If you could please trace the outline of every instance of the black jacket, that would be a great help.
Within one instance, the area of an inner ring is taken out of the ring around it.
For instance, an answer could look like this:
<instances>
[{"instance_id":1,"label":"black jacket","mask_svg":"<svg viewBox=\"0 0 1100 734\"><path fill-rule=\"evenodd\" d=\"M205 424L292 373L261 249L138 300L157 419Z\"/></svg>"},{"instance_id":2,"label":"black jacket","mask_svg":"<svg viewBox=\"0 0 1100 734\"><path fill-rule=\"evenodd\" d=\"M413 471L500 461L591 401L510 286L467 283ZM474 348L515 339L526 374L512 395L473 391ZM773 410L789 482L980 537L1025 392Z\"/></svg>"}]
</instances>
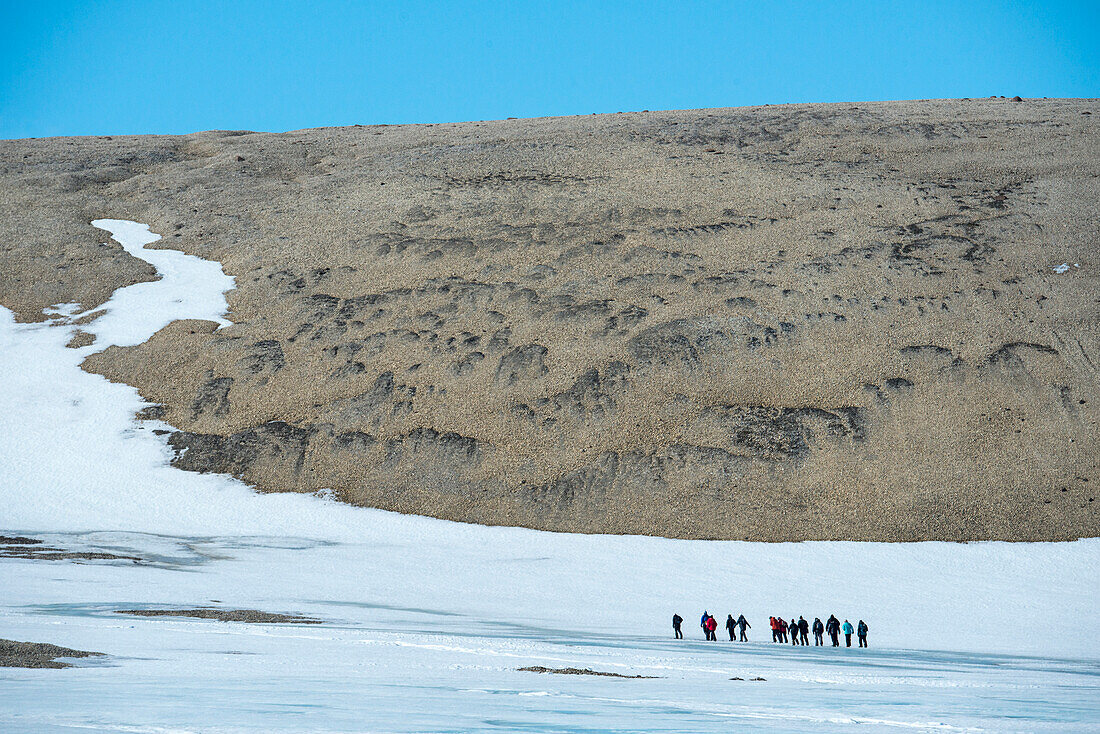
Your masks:
<instances>
[{"instance_id":1,"label":"black jacket","mask_svg":"<svg viewBox=\"0 0 1100 734\"><path fill-rule=\"evenodd\" d=\"M813 624L813 630L814 634L822 634L824 631L824 626L820 619L815 619L815 622Z\"/></svg>"},{"instance_id":2,"label":"black jacket","mask_svg":"<svg viewBox=\"0 0 1100 734\"><path fill-rule=\"evenodd\" d=\"M682 624L683 620L678 614L674 614L672 621L674 627L678 627Z\"/></svg>"}]
</instances>

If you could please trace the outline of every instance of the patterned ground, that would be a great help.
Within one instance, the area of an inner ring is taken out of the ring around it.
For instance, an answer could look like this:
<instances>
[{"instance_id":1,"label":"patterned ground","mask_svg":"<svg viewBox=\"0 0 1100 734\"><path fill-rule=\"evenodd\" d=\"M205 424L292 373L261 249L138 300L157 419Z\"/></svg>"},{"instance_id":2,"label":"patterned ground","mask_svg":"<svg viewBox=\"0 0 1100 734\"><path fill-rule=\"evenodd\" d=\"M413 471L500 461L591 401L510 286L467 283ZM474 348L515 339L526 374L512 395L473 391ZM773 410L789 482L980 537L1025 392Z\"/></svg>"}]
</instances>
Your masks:
<instances>
[{"instance_id":1,"label":"patterned ground","mask_svg":"<svg viewBox=\"0 0 1100 734\"><path fill-rule=\"evenodd\" d=\"M135 386L178 431L171 436L181 468L232 473L265 491L331 491L346 502L460 520L574 531L761 540L1060 539L1098 535L1100 308L1100 154L1096 101L1001 99L732 109L438 125L357 127L270 134L212 132L189 136L29 140L0 142L0 303L33 320L50 304L76 301L91 308L120 286L154 276L88 223L101 216L145 221L171 247L220 262L238 285L229 295L231 327L215 331L213 322L177 321L140 347L112 348L89 359L85 367Z\"/></svg>"}]
</instances>

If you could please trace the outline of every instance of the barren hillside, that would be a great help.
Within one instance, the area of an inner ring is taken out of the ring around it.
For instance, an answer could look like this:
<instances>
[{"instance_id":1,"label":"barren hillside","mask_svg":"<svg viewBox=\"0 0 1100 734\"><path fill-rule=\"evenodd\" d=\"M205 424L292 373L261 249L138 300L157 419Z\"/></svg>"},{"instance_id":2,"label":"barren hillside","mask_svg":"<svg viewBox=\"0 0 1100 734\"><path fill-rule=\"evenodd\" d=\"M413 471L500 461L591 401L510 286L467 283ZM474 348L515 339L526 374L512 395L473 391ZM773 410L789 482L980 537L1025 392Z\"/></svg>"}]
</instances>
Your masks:
<instances>
[{"instance_id":1,"label":"barren hillside","mask_svg":"<svg viewBox=\"0 0 1100 734\"><path fill-rule=\"evenodd\" d=\"M176 430L169 438L182 468L231 473L265 491L332 491L345 502L466 521L572 531L762 540L1062 539L1100 535L1100 148L1099 101L993 99L729 109L433 125L347 127L284 133L209 132L187 136L44 139L0 142L0 303L30 321L55 302L99 304L117 288L154 275L89 223L102 216L137 220L163 235L162 245L221 262L236 279L227 329L208 322L176 322L137 348L109 348L84 367L135 386Z\"/></svg>"}]
</instances>

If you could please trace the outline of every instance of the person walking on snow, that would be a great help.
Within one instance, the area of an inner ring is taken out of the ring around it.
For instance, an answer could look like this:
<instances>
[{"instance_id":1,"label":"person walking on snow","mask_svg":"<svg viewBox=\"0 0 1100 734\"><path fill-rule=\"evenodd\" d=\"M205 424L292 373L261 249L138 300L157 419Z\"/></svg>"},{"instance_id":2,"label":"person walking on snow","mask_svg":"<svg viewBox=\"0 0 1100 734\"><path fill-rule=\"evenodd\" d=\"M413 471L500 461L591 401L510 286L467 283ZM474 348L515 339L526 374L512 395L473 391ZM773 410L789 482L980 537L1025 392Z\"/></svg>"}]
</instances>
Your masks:
<instances>
[{"instance_id":1,"label":"person walking on snow","mask_svg":"<svg viewBox=\"0 0 1100 734\"><path fill-rule=\"evenodd\" d=\"M674 614L672 620L672 624L673 626L675 639L683 639L683 635L681 629L683 619L679 614Z\"/></svg>"},{"instance_id":2,"label":"person walking on snow","mask_svg":"<svg viewBox=\"0 0 1100 734\"><path fill-rule=\"evenodd\" d=\"M770 624L773 636L773 643L779 642L779 626L778 621L773 615L770 619Z\"/></svg>"},{"instance_id":3,"label":"person walking on snow","mask_svg":"<svg viewBox=\"0 0 1100 734\"><path fill-rule=\"evenodd\" d=\"M800 644L804 646L808 646L808 638L809 624L805 618L800 616L798 624L798 629L800 637Z\"/></svg>"},{"instance_id":4,"label":"person walking on snow","mask_svg":"<svg viewBox=\"0 0 1100 734\"><path fill-rule=\"evenodd\" d=\"M845 636L846 642L846 646L850 648L851 646L851 637L854 631L853 627L850 622L846 619L843 624L842 630Z\"/></svg>"},{"instance_id":5,"label":"person walking on snow","mask_svg":"<svg viewBox=\"0 0 1100 734\"><path fill-rule=\"evenodd\" d=\"M830 636L833 647L839 647L839 642L838 637L840 626L839 620L833 615L830 616L826 623L825 628L826 631Z\"/></svg>"},{"instance_id":6,"label":"person walking on snow","mask_svg":"<svg viewBox=\"0 0 1100 734\"><path fill-rule=\"evenodd\" d=\"M736 622L732 616L732 614L729 614L726 621L725 626L727 630L729 635L730 641L735 641L735 636Z\"/></svg>"},{"instance_id":7,"label":"person walking on snow","mask_svg":"<svg viewBox=\"0 0 1100 734\"><path fill-rule=\"evenodd\" d=\"M823 646L823 640L824 626L819 617L815 618L815 622L813 624L813 631L815 643L815 646Z\"/></svg>"},{"instance_id":8,"label":"person walking on snow","mask_svg":"<svg viewBox=\"0 0 1100 734\"><path fill-rule=\"evenodd\" d=\"M787 633L788 635L788 624L782 617L778 617L777 619L779 627L779 635L781 643L786 643L788 640Z\"/></svg>"},{"instance_id":9,"label":"person walking on snow","mask_svg":"<svg viewBox=\"0 0 1100 734\"><path fill-rule=\"evenodd\" d=\"M705 638L709 642L709 632L707 628L707 624L710 616L708 611L704 611L700 621L700 625L704 632Z\"/></svg>"},{"instance_id":10,"label":"person walking on snow","mask_svg":"<svg viewBox=\"0 0 1100 734\"><path fill-rule=\"evenodd\" d=\"M792 616L789 626L790 637L792 645L799 645L799 632L798 623L793 615Z\"/></svg>"},{"instance_id":11,"label":"person walking on snow","mask_svg":"<svg viewBox=\"0 0 1100 734\"><path fill-rule=\"evenodd\" d=\"M743 614L741 614L737 622L739 628L740 634L740 641L747 642L747 638L745 632L746 628L750 628L751 626Z\"/></svg>"},{"instance_id":12,"label":"person walking on snow","mask_svg":"<svg viewBox=\"0 0 1100 734\"><path fill-rule=\"evenodd\" d=\"M707 621L706 626L709 641L717 641L716 633L717 625L716 619L712 616L710 616Z\"/></svg>"},{"instance_id":13,"label":"person walking on snow","mask_svg":"<svg viewBox=\"0 0 1100 734\"><path fill-rule=\"evenodd\" d=\"M868 626L862 619L858 621L857 630L857 634L860 648L867 648L867 639Z\"/></svg>"}]
</instances>

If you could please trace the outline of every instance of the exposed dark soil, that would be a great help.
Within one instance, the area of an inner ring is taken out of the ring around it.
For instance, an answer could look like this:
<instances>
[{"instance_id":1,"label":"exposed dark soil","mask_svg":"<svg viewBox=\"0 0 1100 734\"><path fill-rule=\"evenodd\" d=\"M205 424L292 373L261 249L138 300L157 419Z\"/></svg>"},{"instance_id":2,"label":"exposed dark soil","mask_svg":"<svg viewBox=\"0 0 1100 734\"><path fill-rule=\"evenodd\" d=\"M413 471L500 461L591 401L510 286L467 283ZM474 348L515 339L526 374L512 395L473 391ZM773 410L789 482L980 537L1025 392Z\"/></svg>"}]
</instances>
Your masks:
<instances>
[{"instance_id":1,"label":"exposed dark soil","mask_svg":"<svg viewBox=\"0 0 1100 734\"><path fill-rule=\"evenodd\" d=\"M92 561L105 560L112 561L123 560L135 562L144 561L139 557L122 555L104 552L80 551L70 551L42 545L27 546L23 545L0 546L0 557L36 560L57 561L63 560Z\"/></svg>"},{"instance_id":2,"label":"exposed dark soil","mask_svg":"<svg viewBox=\"0 0 1100 734\"><path fill-rule=\"evenodd\" d=\"M656 676L632 675L595 671L587 668L581 669L572 667L555 669L542 666L530 666L516 669L521 672L528 672L543 673L565 675L581 675L607 677L627 679L656 679L660 677Z\"/></svg>"},{"instance_id":3,"label":"exposed dark soil","mask_svg":"<svg viewBox=\"0 0 1100 734\"><path fill-rule=\"evenodd\" d=\"M116 613L121 614L149 617L189 617L230 622L258 623L269 624L285 623L308 624L321 624L322 620L295 615L290 615L251 610L204 608L192 609L149 609L117 610Z\"/></svg>"},{"instance_id":4,"label":"exposed dark soil","mask_svg":"<svg viewBox=\"0 0 1100 734\"><path fill-rule=\"evenodd\" d=\"M69 668L71 664L56 660L60 658L83 658L95 656L103 656L103 653L76 650L46 643L24 642L4 639L0 639L0 667L43 668Z\"/></svg>"}]
</instances>

